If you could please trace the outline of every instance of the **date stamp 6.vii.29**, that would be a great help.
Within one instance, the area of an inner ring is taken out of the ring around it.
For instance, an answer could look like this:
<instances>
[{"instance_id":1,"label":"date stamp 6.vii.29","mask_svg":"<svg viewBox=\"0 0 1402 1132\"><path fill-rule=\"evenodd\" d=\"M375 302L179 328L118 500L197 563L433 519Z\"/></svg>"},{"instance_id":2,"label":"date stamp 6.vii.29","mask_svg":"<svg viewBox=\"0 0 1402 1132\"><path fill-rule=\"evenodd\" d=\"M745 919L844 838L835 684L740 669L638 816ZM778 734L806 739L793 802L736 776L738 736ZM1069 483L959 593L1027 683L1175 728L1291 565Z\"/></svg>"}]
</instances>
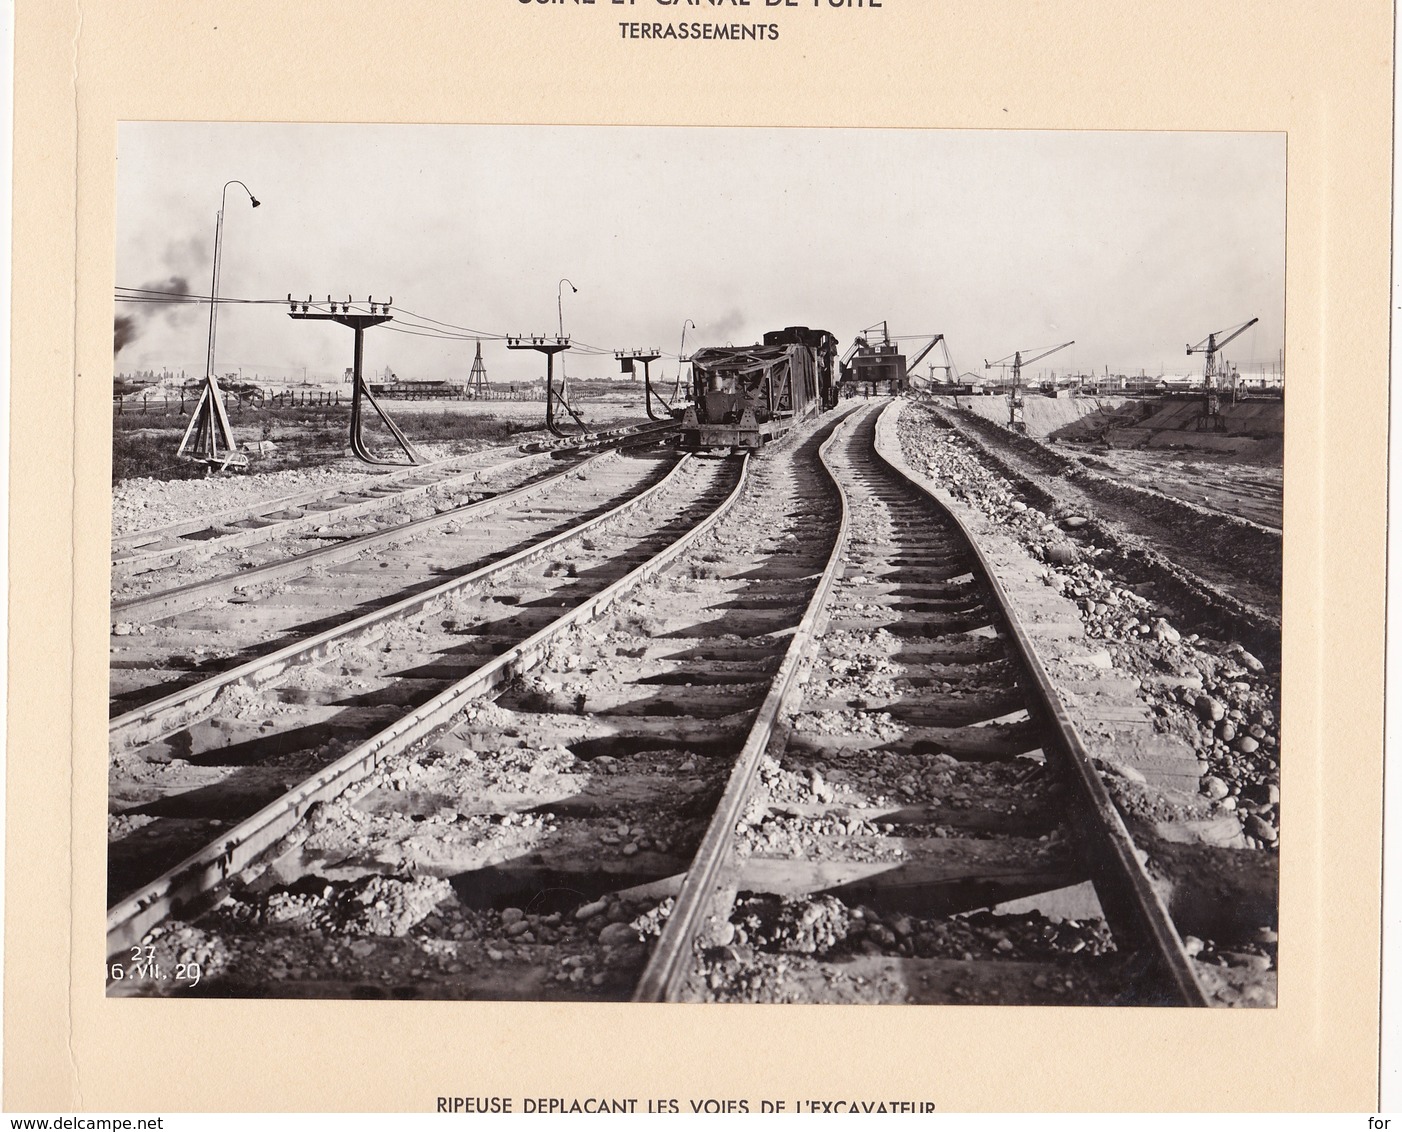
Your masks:
<instances>
[{"instance_id":1,"label":"date stamp 6.vii.29","mask_svg":"<svg viewBox=\"0 0 1402 1132\"><path fill-rule=\"evenodd\" d=\"M109 985L126 981L137 981L175 984L171 989L191 988L198 984L201 976L200 964L191 962L178 962L169 967L157 961L154 946L131 946L129 958L123 961L108 963L106 974Z\"/></svg>"}]
</instances>

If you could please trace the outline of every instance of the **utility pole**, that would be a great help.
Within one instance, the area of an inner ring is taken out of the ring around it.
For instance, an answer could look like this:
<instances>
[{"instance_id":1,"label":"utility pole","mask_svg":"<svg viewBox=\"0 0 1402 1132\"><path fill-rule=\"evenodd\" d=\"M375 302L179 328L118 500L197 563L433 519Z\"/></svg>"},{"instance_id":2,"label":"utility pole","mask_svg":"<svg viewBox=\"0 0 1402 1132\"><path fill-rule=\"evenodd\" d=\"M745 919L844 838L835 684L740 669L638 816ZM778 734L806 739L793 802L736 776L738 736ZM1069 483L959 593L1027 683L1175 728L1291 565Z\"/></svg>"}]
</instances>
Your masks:
<instances>
[{"instance_id":1,"label":"utility pole","mask_svg":"<svg viewBox=\"0 0 1402 1132\"><path fill-rule=\"evenodd\" d=\"M309 296L306 302L294 302L289 294L290 317L294 319L332 321L352 329L354 333L354 351L351 378L353 385L349 442L353 454L364 463L375 465L416 465L423 462L423 457L375 399L364 380L362 368L364 330L393 320L389 310L393 300L378 305L373 299L368 300L369 312L352 310L353 300L349 298L343 303L333 302L328 295L329 310L316 309L322 304L312 304ZM385 460L372 455L364 444L362 408L362 401L368 401L378 414L406 456L408 461Z\"/></svg>"},{"instance_id":2,"label":"utility pole","mask_svg":"<svg viewBox=\"0 0 1402 1132\"><path fill-rule=\"evenodd\" d=\"M557 393L553 381L553 358L555 354L570 349L570 339L562 335L552 340L542 336L531 336L528 340L522 336L507 336L507 349L517 350L528 349L543 353L547 360L546 391L546 427L553 435L563 438L567 436L555 423L555 405L557 397L563 409L571 415L582 430L587 432L583 421L569 404L562 390Z\"/></svg>"},{"instance_id":3,"label":"utility pole","mask_svg":"<svg viewBox=\"0 0 1402 1132\"><path fill-rule=\"evenodd\" d=\"M671 408L662 398L660 393L655 393L650 384L650 363L661 357L661 351L657 349L647 350L615 351L615 358L621 362L621 372L632 375L635 371L635 364L641 362L644 367L645 407L648 417L655 421L663 421L672 419ZM654 412L652 405L652 399L655 394L658 398L659 403L668 410L667 415L660 415Z\"/></svg>"}]
</instances>

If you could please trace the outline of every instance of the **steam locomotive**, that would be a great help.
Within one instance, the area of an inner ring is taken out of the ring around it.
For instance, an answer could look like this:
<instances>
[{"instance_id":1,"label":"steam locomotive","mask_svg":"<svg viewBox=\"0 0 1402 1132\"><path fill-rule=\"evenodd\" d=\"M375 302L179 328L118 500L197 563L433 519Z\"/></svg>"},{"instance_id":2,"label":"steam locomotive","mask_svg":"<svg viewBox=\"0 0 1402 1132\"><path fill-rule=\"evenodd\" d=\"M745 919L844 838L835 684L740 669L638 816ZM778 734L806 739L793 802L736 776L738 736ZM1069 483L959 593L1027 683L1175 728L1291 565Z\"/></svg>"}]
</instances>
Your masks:
<instances>
[{"instance_id":1,"label":"steam locomotive","mask_svg":"<svg viewBox=\"0 0 1402 1132\"><path fill-rule=\"evenodd\" d=\"M803 327L790 327L764 334L763 343L744 347L707 347L693 354L691 401L682 416L679 444L686 451L724 449L755 450L836 404L837 392L836 366L837 340L831 332Z\"/></svg>"}]
</instances>

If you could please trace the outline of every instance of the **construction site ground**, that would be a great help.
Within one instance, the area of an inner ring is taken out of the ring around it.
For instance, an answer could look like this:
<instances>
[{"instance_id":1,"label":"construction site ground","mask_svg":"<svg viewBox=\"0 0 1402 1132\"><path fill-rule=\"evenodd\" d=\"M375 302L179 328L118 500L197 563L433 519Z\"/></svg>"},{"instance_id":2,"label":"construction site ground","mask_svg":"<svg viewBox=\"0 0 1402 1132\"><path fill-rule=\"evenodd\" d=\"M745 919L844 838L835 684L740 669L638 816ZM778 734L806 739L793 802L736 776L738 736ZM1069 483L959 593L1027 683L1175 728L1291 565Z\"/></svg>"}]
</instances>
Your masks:
<instances>
[{"instance_id":1,"label":"construction site ground","mask_svg":"<svg viewBox=\"0 0 1402 1132\"><path fill-rule=\"evenodd\" d=\"M234 407L229 422L248 464L225 478L238 482L260 474L293 472L316 477L307 486L353 479L370 471L349 453L350 404L348 392L338 405L303 405L274 408ZM520 445L552 439L546 430L544 401L384 400L380 403L428 461L461 455L489 446ZM175 410L138 412L134 404L113 415L113 467L114 515L125 512L127 497L154 505L166 491L159 485L205 477L203 465L175 455L189 419ZM575 408L589 430L599 430L646 421L640 387L580 399ZM371 407L364 407L365 443L374 452L395 460L403 455ZM562 411L559 422L565 433L578 433L579 426ZM266 497L260 490L235 488L252 499ZM149 525L160 525L160 516L151 516ZM298 490L303 485L294 482L286 491Z\"/></svg>"},{"instance_id":2,"label":"construction site ground","mask_svg":"<svg viewBox=\"0 0 1402 1132\"><path fill-rule=\"evenodd\" d=\"M1077 455L1098 472L1132 485L1151 487L1167 495L1279 529L1282 515L1284 405L1279 399L1223 404L1219 426L1205 417L1200 399L1163 401L1157 398L1046 396L1029 392L1024 398L1023 415L1027 435L1055 444ZM1008 401L1004 396L962 396L936 399L939 404L954 405L1000 424L1008 423Z\"/></svg>"}]
</instances>

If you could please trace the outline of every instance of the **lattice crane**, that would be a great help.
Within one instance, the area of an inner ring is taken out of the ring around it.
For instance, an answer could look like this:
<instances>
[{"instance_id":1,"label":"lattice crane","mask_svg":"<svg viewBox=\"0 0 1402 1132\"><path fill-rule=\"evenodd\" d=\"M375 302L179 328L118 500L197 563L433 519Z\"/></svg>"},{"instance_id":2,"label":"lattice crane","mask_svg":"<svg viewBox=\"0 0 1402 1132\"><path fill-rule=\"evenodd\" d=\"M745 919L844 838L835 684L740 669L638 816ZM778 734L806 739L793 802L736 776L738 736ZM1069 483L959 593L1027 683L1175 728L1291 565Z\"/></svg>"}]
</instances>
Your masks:
<instances>
[{"instance_id":1,"label":"lattice crane","mask_svg":"<svg viewBox=\"0 0 1402 1132\"><path fill-rule=\"evenodd\" d=\"M1020 351L994 362L985 361L985 369L998 368L1011 369L1013 380L1012 387L1009 392L1009 428L1016 428L1022 423L1019 415L1022 410L1022 393L1020 380L1021 368L1074 344L1074 340L1035 352L1028 351L1028 356L1024 357L1024 352Z\"/></svg>"},{"instance_id":2,"label":"lattice crane","mask_svg":"<svg viewBox=\"0 0 1402 1132\"><path fill-rule=\"evenodd\" d=\"M1187 354L1201 353L1205 355L1204 388L1209 391L1216 391L1219 387L1223 371L1218 368L1218 353L1230 342L1259 321L1256 316L1248 321L1233 328L1209 334L1207 338L1195 345L1187 345Z\"/></svg>"}]
</instances>

